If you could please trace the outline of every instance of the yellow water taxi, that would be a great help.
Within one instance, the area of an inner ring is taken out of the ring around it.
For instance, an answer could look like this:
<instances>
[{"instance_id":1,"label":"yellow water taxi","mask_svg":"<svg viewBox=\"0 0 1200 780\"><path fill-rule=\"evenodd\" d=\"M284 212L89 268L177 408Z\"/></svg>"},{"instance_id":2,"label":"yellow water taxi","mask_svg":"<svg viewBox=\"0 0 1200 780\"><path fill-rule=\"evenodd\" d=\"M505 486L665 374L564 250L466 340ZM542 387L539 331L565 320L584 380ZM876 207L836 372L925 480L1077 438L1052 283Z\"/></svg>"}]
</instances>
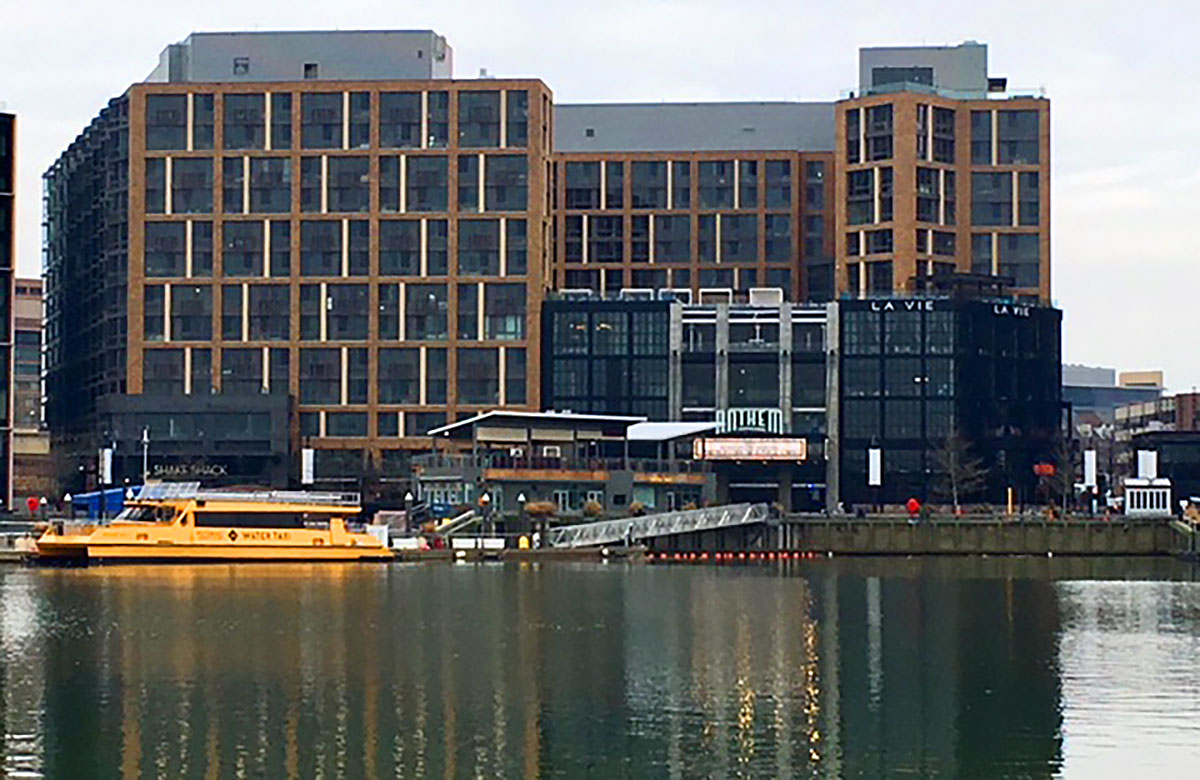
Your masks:
<instances>
[{"instance_id":1,"label":"yellow water taxi","mask_svg":"<svg viewBox=\"0 0 1200 780\"><path fill-rule=\"evenodd\" d=\"M145 485L116 518L107 523L80 525L54 523L36 541L36 558L43 561L114 562L247 561L343 561L390 560L394 557L383 539L350 522L361 512L359 496L354 493L326 493L275 491L200 490L198 483L164 483Z\"/></svg>"}]
</instances>

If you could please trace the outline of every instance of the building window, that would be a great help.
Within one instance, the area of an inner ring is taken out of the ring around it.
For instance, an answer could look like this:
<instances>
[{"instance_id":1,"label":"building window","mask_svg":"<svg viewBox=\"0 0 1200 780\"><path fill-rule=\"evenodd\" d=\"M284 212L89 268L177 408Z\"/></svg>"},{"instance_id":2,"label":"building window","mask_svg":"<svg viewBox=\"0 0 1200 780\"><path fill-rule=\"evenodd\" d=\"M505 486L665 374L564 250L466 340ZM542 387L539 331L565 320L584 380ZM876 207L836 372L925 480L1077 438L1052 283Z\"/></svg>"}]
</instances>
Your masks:
<instances>
[{"instance_id":1,"label":"building window","mask_svg":"<svg viewBox=\"0 0 1200 780\"><path fill-rule=\"evenodd\" d=\"M893 252L893 232L889 229L883 230L875 230L866 232L867 242L867 254L887 254Z\"/></svg>"},{"instance_id":2,"label":"building window","mask_svg":"<svg viewBox=\"0 0 1200 780\"><path fill-rule=\"evenodd\" d=\"M263 285L263 284L249 285L249 336L252 341L287 341L290 337L291 289L285 284Z\"/></svg>"},{"instance_id":3,"label":"building window","mask_svg":"<svg viewBox=\"0 0 1200 780\"><path fill-rule=\"evenodd\" d=\"M148 349L143 352L143 393L149 396L180 395L184 394L184 349Z\"/></svg>"},{"instance_id":4,"label":"building window","mask_svg":"<svg viewBox=\"0 0 1200 780\"><path fill-rule=\"evenodd\" d=\"M891 261L867 263L868 273L868 287L871 292L877 294L890 294L893 290L893 269Z\"/></svg>"},{"instance_id":5,"label":"building window","mask_svg":"<svg viewBox=\"0 0 1200 780\"><path fill-rule=\"evenodd\" d=\"M630 221L631 225L630 238L630 258L632 262L643 263L648 262L650 258L650 215L633 215Z\"/></svg>"},{"instance_id":6,"label":"building window","mask_svg":"<svg viewBox=\"0 0 1200 780\"><path fill-rule=\"evenodd\" d=\"M525 336L526 302L526 287L522 284L487 284L485 288L485 305L484 310L485 338L489 340L522 340Z\"/></svg>"},{"instance_id":7,"label":"building window","mask_svg":"<svg viewBox=\"0 0 1200 780\"><path fill-rule=\"evenodd\" d=\"M527 187L528 161L524 155L494 155L486 157L485 180L485 208L489 211L524 211L527 206Z\"/></svg>"},{"instance_id":8,"label":"building window","mask_svg":"<svg viewBox=\"0 0 1200 780\"><path fill-rule=\"evenodd\" d=\"M866 130L867 154L867 159L872 161L892 159L892 151L893 113L891 104L867 107L867 126Z\"/></svg>"},{"instance_id":9,"label":"building window","mask_svg":"<svg viewBox=\"0 0 1200 780\"><path fill-rule=\"evenodd\" d=\"M425 436L430 431L446 425L446 414L442 412L405 412L405 436Z\"/></svg>"},{"instance_id":10,"label":"building window","mask_svg":"<svg viewBox=\"0 0 1200 780\"><path fill-rule=\"evenodd\" d=\"M846 140L846 152L847 162L853 164L861 161L861 109L850 109L845 112Z\"/></svg>"},{"instance_id":11,"label":"building window","mask_svg":"<svg viewBox=\"0 0 1200 780\"><path fill-rule=\"evenodd\" d=\"M1038 226L1040 217L1039 172L1022 172L1018 174L1019 184L1019 226Z\"/></svg>"},{"instance_id":12,"label":"building window","mask_svg":"<svg viewBox=\"0 0 1200 780\"><path fill-rule=\"evenodd\" d=\"M999 110L997 114L996 122L997 130L997 159L1000 164L1037 164L1039 160L1039 113L1035 110Z\"/></svg>"},{"instance_id":13,"label":"building window","mask_svg":"<svg viewBox=\"0 0 1200 780\"><path fill-rule=\"evenodd\" d=\"M1009 226L1013 225L1012 200L1012 174L1006 171L993 173L972 173L972 224L984 226Z\"/></svg>"},{"instance_id":14,"label":"building window","mask_svg":"<svg viewBox=\"0 0 1200 780\"><path fill-rule=\"evenodd\" d=\"M929 137L929 106L924 104L917 104L916 154L917 160L929 160L929 155L928 143Z\"/></svg>"},{"instance_id":15,"label":"building window","mask_svg":"<svg viewBox=\"0 0 1200 780\"><path fill-rule=\"evenodd\" d=\"M399 415L394 412L383 412L376 415L376 427L377 435L383 437L392 437L399 436ZM408 473L409 469L403 468L394 473Z\"/></svg>"},{"instance_id":16,"label":"building window","mask_svg":"<svg viewBox=\"0 0 1200 780\"><path fill-rule=\"evenodd\" d=\"M444 156L411 156L406 159L407 168L406 187L406 206L408 211L428 212L433 211L446 211L448 202L448 159Z\"/></svg>"},{"instance_id":17,"label":"building window","mask_svg":"<svg viewBox=\"0 0 1200 780\"><path fill-rule=\"evenodd\" d=\"M208 221L196 221L191 223L192 231L192 263L191 276L196 277L211 277L213 268L214 241L212 223Z\"/></svg>"},{"instance_id":18,"label":"building window","mask_svg":"<svg viewBox=\"0 0 1200 780\"><path fill-rule=\"evenodd\" d=\"M1037 288L1040 283L1040 236L1036 233L1003 233L998 236L999 250L999 275L1015 278L1017 287Z\"/></svg>"},{"instance_id":19,"label":"building window","mask_svg":"<svg viewBox=\"0 0 1200 780\"><path fill-rule=\"evenodd\" d=\"M733 180L734 176L732 161L700 161L698 165L700 209L732 208L734 204Z\"/></svg>"},{"instance_id":20,"label":"building window","mask_svg":"<svg viewBox=\"0 0 1200 780\"><path fill-rule=\"evenodd\" d=\"M500 271L500 220L459 220L458 227L459 237L457 259L457 267L459 275L499 276Z\"/></svg>"},{"instance_id":21,"label":"building window","mask_svg":"<svg viewBox=\"0 0 1200 780\"><path fill-rule=\"evenodd\" d=\"M766 238L765 253L767 262L789 262L792 257L792 241L791 218L788 214L768 214L765 218Z\"/></svg>"},{"instance_id":22,"label":"building window","mask_svg":"<svg viewBox=\"0 0 1200 780\"><path fill-rule=\"evenodd\" d=\"M367 212L370 206L370 188L369 159L365 157L348 157L330 156L328 160L328 211L333 212Z\"/></svg>"},{"instance_id":23,"label":"building window","mask_svg":"<svg viewBox=\"0 0 1200 780\"><path fill-rule=\"evenodd\" d=\"M459 146L464 148L477 147L498 147L500 143L500 93L496 91L463 91L458 93L458 112Z\"/></svg>"},{"instance_id":24,"label":"building window","mask_svg":"<svg viewBox=\"0 0 1200 780\"><path fill-rule=\"evenodd\" d=\"M991 275L993 271L993 242L991 233L976 233L971 236L971 251L972 273Z\"/></svg>"},{"instance_id":25,"label":"building window","mask_svg":"<svg viewBox=\"0 0 1200 780\"><path fill-rule=\"evenodd\" d=\"M174 285L171 289L170 307L171 329L171 339L175 341L207 341L212 339L212 318L213 314L212 289L209 285Z\"/></svg>"},{"instance_id":26,"label":"building window","mask_svg":"<svg viewBox=\"0 0 1200 780\"><path fill-rule=\"evenodd\" d=\"M420 222L416 220L380 220L379 225L380 232L379 247L379 271L381 275L404 275L419 276L421 272L420 255L421 249Z\"/></svg>"},{"instance_id":27,"label":"building window","mask_svg":"<svg viewBox=\"0 0 1200 780\"><path fill-rule=\"evenodd\" d=\"M600 207L600 162L566 162L566 209L596 209Z\"/></svg>"},{"instance_id":28,"label":"building window","mask_svg":"<svg viewBox=\"0 0 1200 780\"><path fill-rule=\"evenodd\" d=\"M425 219L426 233L426 273L430 276L443 276L447 274L449 265L448 221L444 219Z\"/></svg>"},{"instance_id":29,"label":"building window","mask_svg":"<svg viewBox=\"0 0 1200 780\"><path fill-rule=\"evenodd\" d=\"M527 230L526 219L510 219L505 220L506 239L505 243L506 263L505 273L510 276L527 274Z\"/></svg>"},{"instance_id":30,"label":"building window","mask_svg":"<svg viewBox=\"0 0 1200 780\"><path fill-rule=\"evenodd\" d=\"M656 262L689 262L691 255L690 241L691 237L691 217L684 215L654 215L654 255Z\"/></svg>"},{"instance_id":31,"label":"building window","mask_svg":"<svg viewBox=\"0 0 1200 780\"><path fill-rule=\"evenodd\" d=\"M458 340L479 340L479 294L478 283L457 284L457 302Z\"/></svg>"},{"instance_id":32,"label":"building window","mask_svg":"<svg viewBox=\"0 0 1200 780\"><path fill-rule=\"evenodd\" d=\"M318 63L305 63L303 66L303 75L304 79L309 80L317 79L319 76L319 67Z\"/></svg>"},{"instance_id":33,"label":"building window","mask_svg":"<svg viewBox=\"0 0 1200 780\"><path fill-rule=\"evenodd\" d=\"M952 225L956 224L956 177L955 172L947 170L942 170L943 186L943 224L948 225Z\"/></svg>"},{"instance_id":34,"label":"building window","mask_svg":"<svg viewBox=\"0 0 1200 780\"><path fill-rule=\"evenodd\" d=\"M977 165L990 165L992 161L992 111L971 111L971 163Z\"/></svg>"},{"instance_id":35,"label":"building window","mask_svg":"<svg viewBox=\"0 0 1200 780\"><path fill-rule=\"evenodd\" d=\"M343 92L334 93L301 93L301 146L306 149L343 149Z\"/></svg>"},{"instance_id":36,"label":"building window","mask_svg":"<svg viewBox=\"0 0 1200 780\"><path fill-rule=\"evenodd\" d=\"M292 95L288 93L271 93L271 149L276 150L286 150L292 148Z\"/></svg>"},{"instance_id":37,"label":"building window","mask_svg":"<svg viewBox=\"0 0 1200 780\"><path fill-rule=\"evenodd\" d=\"M243 94L231 93L223 95L223 148L228 149L264 149L266 133L265 123L264 94Z\"/></svg>"},{"instance_id":38,"label":"building window","mask_svg":"<svg viewBox=\"0 0 1200 780\"><path fill-rule=\"evenodd\" d=\"M145 166L145 209L148 214L165 214L166 192L166 178L165 169L166 161L162 158L147 158Z\"/></svg>"},{"instance_id":39,"label":"building window","mask_svg":"<svg viewBox=\"0 0 1200 780\"><path fill-rule=\"evenodd\" d=\"M448 91L433 91L427 93L427 129L429 136L426 143L429 148L446 148L449 144L449 104L450 100Z\"/></svg>"},{"instance_id":40,"label":"building window","mask_svg":"<svg viewBox=\"0 0 1200 780\"><path fill-rule=\"evenodd\" d=\"M481 209L479 172L480 174L480 157L475 154L458 156L457 161L458 181L457 185L458 209L461 212L478 213Z\"/></svg>"},{"instance_id":41,"label":"building window","mask_svg":"<svg viewBox=\"0 0 1200 780\"><path fill-rule=\"evenodd\" d=\"M758 260L758 217L754 215L733 215L725 214L721 217L721 262L752 262Z\"/></svg>"},{"instance_id":42,"label":"building window","mask_svg":"<svg viewBox=\"0 0 1200 780\"><path fill-rule=\"evenodd\" d=\"M446 284L410 284L405 286L405 337L410 340L443 340L447 338L448 330L448 309L447 288Z\"/></svg>"},{"instance_id":43,"label":"building window","mask_svg":"<svg viewBox=\"0 0 1200 780\"><path fill-rule=\"evenodd\" d=\"M342 360L340 348L300 348L299 372L300 404L314 404L333 405L341 403Z\"/></svg>"},{"instance_id":44,"label":"building window","mask_svg":"<svg viewBox=\"0 0 1200 780\"><path fill-rule=\"evenodd\" d=\"M244 212L243 188L245 183L244 170L244 157L228 157L223 160L222 185L223 190L222 207L223 212L227 214L240 214Z\"/></svg>"},{"instance_id":45,"label":"building window","mask_svg":"<svg viewBox=\"0 0 1200 780\"><path fill-rule=\"evenodd\" d=\"M524 90L507 90L506 95L506 146L516 148L526 147L528 141L528 92Z\"/></svg>"},{"instance_id":46,"label":"building window","mask_svg":"<svg viewBox=\"0 0 1200 780\"><path fill-rule=\"evenodd\" d=\"M260 394L264 390L263 373L263 353L261 349L251 348L252 349L241 348L237 349L224 349L221 353L221 391L223 395L252 396Z\"/></svg>"},{"instance_id":47,"label":"building window","mask_svg":"<svg viewBox=\"0 0 1200 780\"><path fill-rule=\"evenodd\" d=\"M322 161L320 157L302 157L300 168L300 203L301 211L305 213L318 213L322 212L324 185Z\"/></svg>"},{"instance_id":48,"label":"building window","mask_svg":"<svg viewBox=\"0 0 1200 780\"><path fill-rule=\"evenodd\" d=\"M623 232L623 218L619 216L593 216L588 219L589 232L588 259L592 262L620 262L624 259Z\"/></svg>"},{"instance_id":49,"label":"building window","mask_svg":"<svg viewBox=\"0 0 1200 780\"><path fill-rule=\"evenodd\" d=\"M444 404L447 398L448 374L447 350L443 348L425 348L426 362L426 404Z\"/></svg>"},{"instance_id":50,"label":"building window","mask_svg":"<svg viewBox=\"0 0 1200 780\"><path fill-rule=\"evenodd\" d=\"M711 215L699 215L698 220L698 253L700 262L716 262L717 258L716 221L718 216Z\"/></svg>"},{"instance_id":51,"label":"building window","mask_svg":"<svg viewBox=\"0 0 1200 780\"><path fill-rule=\"evenodd\" d=\"M733 269L719 268L701 268L699 274L699 287L705 288L732 289L735 285L734 273Z\"/></svg>"},{"instance_id":52,"label":"building window","mask_svg":"<svg viewBox=\"0 0 1200 780\"><path fill-rule=\"evenodd\" d=\"M874 221L874 172L870 169L847 172L847 221L849 225L867 224Z\"/></svg>"},{"instance_id":53,"label":"building window","mask_svg":"<svg viewBox=\"0 0 1200 780\"><path fill-rule=\"evenodd\" d=\"M200 150L213 150L214 134L214 96L210 94L193 94L192 120L193 130L193 149Z\"/></svg>"},{"instance_id":54,"label":"building window","mask_svg":"<svg viewBox=\"0 0 1200 780\"><path fill-rule=\"evenodd\" d=\"M620 209L624 207L624 164L620 162L609 161L604 164L605 188L604 208L613 209Z\"/></svg>"},{"instance_id":55,"label":"building window","mask_svg":"<svg viewBox=\"0 0 1200 780\"><path fill-rule=\"evenodd\" d=\"M420 350L416 348L381 348L378 353L378 364L379 378L378 399L380 404L416 404L420 402Z\"/></svg>"},{"instance_id":56,"label":"building window","mask_svg":"<svg viewBox=\"0 0 1200 780\"><path fill-rule=\"evenodd\" d=\"M748 209L757 207L758 198L758 161L740 160L738 164L738 208Z\"/></svg>"},{"instance_id":57,"label":"building window","mask_svg":"<svg viewBox=\"0 0 1200 780\"><path fill-rule=\"evenodd\" d=\"M779 368L778 361L773 360L770 362L756 363L732 363L729 367L729 402L731 407L779 407Z\"/></svg>"},{"instance_id":58,"label":"building window","mask_svg":"<svg viewBox=\"0 0 1200 780\"><path fill-rule=\"evenodd\" d=\"M177 158L172 161L171 183L172 213L178 214L195 213L211 213L213 209L214 164L212 158Z\"/></svg>"},{"instance_id":59,"label":"building window","mask_svg":"<svg viewBox=\"0 0 1200 780\"><path fill-rule=\"evenodd\" d=\"M222 244L222 275L227 277L248 276L262 276L264 257L264 223L259 221L249 222L238 222L226 221L222 228L223 237Z\"/></svg>"},{"instance_id":60,"label":"building window","mask_svg":"<svg viewBox=\"0 0 1200 780\"><path fill-rule=\"evenodd\" d=\"M395 340L399 338L399 327L400 307L399 286L395 284L383 284L378 286L378 312L377 316L378 334L380 339Z\"/></svg>"},{"instance_id":61,"label":"building window","mask_svg":"<svg viewBox=\"0 0 1200 780\"><path fill-rule=\"evenodd\" d=\"M765 166L766 208L788 208L791 204L791 162L787 160L767 160ZM809 208L821 209L821 205L813 205L810 201ZM747 202L743 201L741 205L745 206Z\"/></svg>"},{"instance_id":62,"label":"building window","mask_svg":"<svg viewBox=\"0 0 1200 780\"><path fill-rule=\"evenodd\" d=\"M367 414L363 412L326 412L326 435L332 437L363 437L367 435Z\"/></svg>"},{"instance_id":63,"label":"building window","mask_svg":"<svg viewBox=\"0 0 1200 780\"><path fill-rule=\"evenodd\" d=\"M392 156L380 156L379 161L379 211L395 213L400 211L400 167L403 158Z\"/></svg>"},{"instance_id":64,"label":"building window","mask_svg":"<svg viewBox=\"0 0 1200 780\"><path fill-rule=\"evenodd\" d=\"M499 350L495 348L459 348L457 352L457 380L458 400L460 404L482 405L499 403Z\"/></svg>"},{"instance_id":65,"label":"building window","mask_svg":"<svg viewBox=\"0 0 1200 780\"><path fill-rule=\"evenodd\" d=\"M186 224L182 222L145 222L145 237L144 269L146 277L182 277L186 275Z\"/></svg>"},{"instance_id":66,"label":"building window","mask_svg":"<svg viewBox=\"0 0 1200 780\"><path fill-rule=\"evenodd\" d=\"M165 287L161 285L146 285L143 289L144 302L143 311L143 338L147 341L163 341L165 337Z\"/></svg>"},{"instance_id":67,"label":"building window","mask_svg":"<svg viewBox=\"0 0 1200 780\"><path fill-rule=\"evenodd\" d=\"M349 149L364 149L370 146L371 105L369 92L351 92L349 98L349 107L350 111L349 122Z\"/></svg>"},{"instance_id":68,"label":"building window","mask_svg":"<svg viewBox=\"0 0 1200 780\"><path fill-rule=\"evenodd\" d=\"M846 252L847 256L860 256L862 252L861 233L857 231L846 233L845 236Z\"/></svg>"},{"instance_id":69,"label":"building window","mask_svg":"<svg viewBox=\"0 0 1200 780\"><path fill-rule=\"evenodd\" d=\"M287 213L291 211L291 159L284 157L252 157L250 161L250 211L256 213Z\"/></svg>"},{"instance_id":70,"label":"building window","mask_svg":"<svg viewBox=\"0 0 1200 780\"><path fill-rule=\"evenodd\" d=\"M380 147L385 148L419 148L421 144L421 127L422 123L421 108L421 92L382 92L380 96Z\"/></svg>"},{"instance_id":71,"label":"building window","mask_svg":"<svg viewBox=\"0 0 1200 780\"><path fill-rule=\"evenodd\" d=\"M955 136L956 112L952 109L934 107L933 112L933 158L934 162L955 163Z\"/></svg>"},{"instance_id":72,"label":"building window","mask_svg":"<svg viewBox=\"0 0 1200 780\"><path fill-rule=\"evenodd\" d=\"M507 405L521 405L527 402L526 352L525 348L507 347L505 351L505 400Z\"/></svg>"},{"instance_id":73,"label":"building window","mask_svg":"<svg viewBox=\"0 0 1200 780\"><path fill-rule=\"evenodd\" d=\"M937 169L918 167L916 173L917 192L916 197L916 217L918 221L934 223L938 222L938 215L940 198L939 173Z\"/></svg>"},{"instance_id":74,"label":"building window","mask_svg":"<svg viewBox=\"0 0 1200 780\"><path fill-rule=\"evenodd\" d=\"M145 120L146 150L185 150L187 146L187 105L188 97L184 95L146 95Z\"/></svg>"},{"instance_id":75,"label":"building window","mask_svg":"<svg viewBox=\"0 0 1200 780\"><path fill-rule=\"evenodd\" d=\"M948 231L933 231L933 254L945 256L954 256L956 253L956 234Z\"/></svg>"},{"instance_id":76,"label":"building window","mask_svg":"<svg viewBox=\"0 0 1200 780\"><path fill-rule=\"evenodd\" d=\"M301 274L305 276L340 276L342 269L342 221L301 221L300 260Z\"/></svg>"},{"instance_id":77,"label":"building window","mask_svg":"<svg viewBox=\"0 0 1200 780\"><path fill-rule=\"evenodd\" d=\"M288 276L291 271L291 222L283 220L272 220L270 224L270 275L275 276Z\"/></svg>"},{"instance_id":78,"label":"building window","mask_svg":"<svg viewBox=\"0 0 1200 780\"><path fill-rule=\"evenodd\" d=\"M329 340L366 340L368 333L369 297L368 286L364 284L329 284L326 289L327 333Z\"/></svg>"},{"instance_id":79,"label":"building window","mask_svg":"<svg viewBox=\"0 0 1200 780\"><path fill-rule=\"evenodd\" d=\"M929 245L929 230L925 228L918 228L915 232L916 248L916 252L920 254L928 254L930 250Z\"/></svg>"},{"instance_id":80,"label":"building window","mask_svg":"<svg viewBox=\"0 0 1200 780\"><path fill-rule=\"evenodd\" d=\"M893 217L893 169L889 167L882 167L878 169L879 175L879 207L878 222L890 222Z\"/></svg>"},{"instance_id":81,"label":"building window","mask_svg":"<svg viewBox=\"0 0 1200 780\"><path fill-rule=\"evenodd\" d=\"M667 207L667 163L660 161L636 161L631 163L632 169L631 191L632 207L636 209L662 209Z\"/></svg>"},{"instance_id":82,"label":"building window","mask_svg":"<svg viewBox=\"0 0 1200 780\"><path fill-rule=\"evenodd\" d=\"M671 163L672 168L671 195L671 207L675 209L690 209L690 195L691 191L690 182L691 163L687 161L676 161Z\"/></svg>"},{"instance_id":83,"label":"building window","mask_svg":"<svg viewBox=\"0 0 1200 780\"><path fill-rule=\"evenodd\" d=\"M243 330L243 294L242 285L223 285L221 306L222 322L221 331L223 339L227 341L241 341Z\"/></svg>"}]
</instances>

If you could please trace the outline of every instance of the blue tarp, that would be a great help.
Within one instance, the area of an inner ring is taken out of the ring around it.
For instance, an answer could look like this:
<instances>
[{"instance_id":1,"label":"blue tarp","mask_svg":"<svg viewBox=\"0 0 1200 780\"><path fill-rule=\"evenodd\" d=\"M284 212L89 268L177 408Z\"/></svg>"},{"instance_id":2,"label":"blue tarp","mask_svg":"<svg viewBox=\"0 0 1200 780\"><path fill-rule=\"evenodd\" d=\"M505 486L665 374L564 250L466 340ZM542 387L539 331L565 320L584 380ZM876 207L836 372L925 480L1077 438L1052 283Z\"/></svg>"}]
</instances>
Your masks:
<instances>
[{"instance_id":1,"label":"blue tarp","mask_svg":"<svg viewBox=\"0 0 1200 780\"><path fill-rule=\"evenodd\" d=\"M109 518L115 517L124 507L125 494L126 488L121 487L76 494L71 497L75 515L79 518L85 514L90 521L100 519L102 502L103 500L103 516ZM136 495L141 486L134 486L133 490Z\"/></svg>"}]
</instances>

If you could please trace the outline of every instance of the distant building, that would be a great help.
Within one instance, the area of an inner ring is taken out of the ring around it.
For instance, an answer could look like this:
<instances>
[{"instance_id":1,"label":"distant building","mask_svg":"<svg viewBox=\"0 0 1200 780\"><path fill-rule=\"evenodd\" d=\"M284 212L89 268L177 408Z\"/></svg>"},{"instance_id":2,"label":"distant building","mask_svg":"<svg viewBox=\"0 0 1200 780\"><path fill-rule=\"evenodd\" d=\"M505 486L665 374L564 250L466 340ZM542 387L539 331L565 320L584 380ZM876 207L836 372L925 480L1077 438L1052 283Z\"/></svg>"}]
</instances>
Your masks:
<instances>
[{"instance_id":1,"label":"distant building","mask_svg":"<svg viewBox=\"0 0 1200 780\"><path fill-rule=\"evenodd\" d=\"M1136 380L1132 383L1119 383L1117 370L1109 368L1067 364L1062 367L1062 388L1063 402L1071 409L1071 422L1074 430L1088 432L1114 424L1116 408L1129 404L1150 402L1160 398L1163 392L1161 372L1129 372L1121 377L1131 376Z\"/></svg>"},{"instance_id":2,"label":"distant building","mask_svg":"<svg viewBox=\"0 0 1200 780\"><path fill-rule=\"evenodd\" d=\"M48 432L45 427L42 412L42 361L43 293L42 280L17 278L15 285L14 312L14 340L13 397L14 405L13 476L14 494L17 498L34 496L58 499Z\"/></svg>"}]
</instances>

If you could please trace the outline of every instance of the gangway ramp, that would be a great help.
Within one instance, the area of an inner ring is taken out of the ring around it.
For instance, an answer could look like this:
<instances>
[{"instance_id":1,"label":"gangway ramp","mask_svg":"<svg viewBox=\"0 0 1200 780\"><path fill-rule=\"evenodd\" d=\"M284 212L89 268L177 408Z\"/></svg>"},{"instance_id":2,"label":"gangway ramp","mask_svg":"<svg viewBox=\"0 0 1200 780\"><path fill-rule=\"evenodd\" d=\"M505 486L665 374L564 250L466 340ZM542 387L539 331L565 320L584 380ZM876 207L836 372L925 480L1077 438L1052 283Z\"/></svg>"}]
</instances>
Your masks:
<instances>
[{"instance_id":1,"label":"gangway ramp","mask_svg":"<svg viewBox=\"0 0 1200 780\"><path fill-rule=\"evenodd\" d=\"M671 535L766 522L769 512L767 505L747 503L672 512L636 517L557 527L549 530L547 537L550 547L573 548L606 545Z\"/></svg>"}]
</instances>

